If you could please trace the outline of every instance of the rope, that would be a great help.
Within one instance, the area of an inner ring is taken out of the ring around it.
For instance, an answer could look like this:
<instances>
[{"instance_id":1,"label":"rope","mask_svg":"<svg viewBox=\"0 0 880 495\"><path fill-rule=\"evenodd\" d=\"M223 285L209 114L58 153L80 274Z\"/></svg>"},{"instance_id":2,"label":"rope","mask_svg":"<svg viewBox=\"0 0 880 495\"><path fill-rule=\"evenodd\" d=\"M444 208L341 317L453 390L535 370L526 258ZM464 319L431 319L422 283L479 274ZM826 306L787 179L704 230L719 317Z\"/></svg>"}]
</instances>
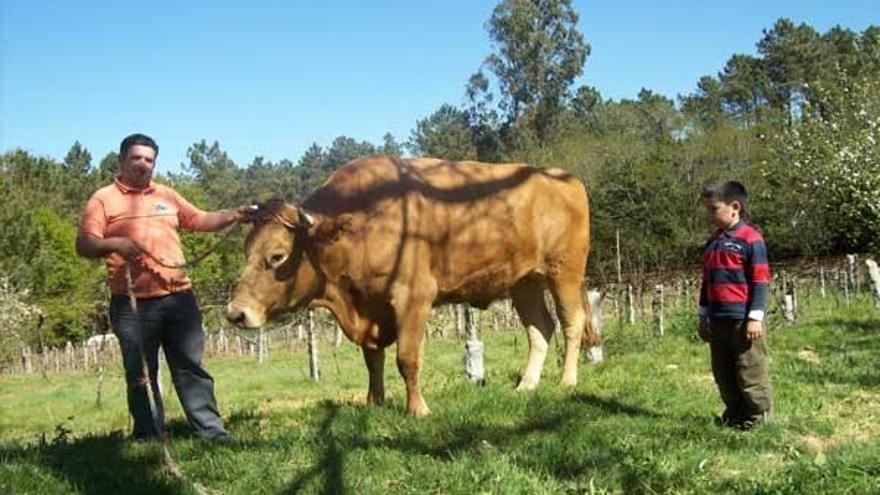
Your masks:
<instances>
[{"instance_id":1,"label":"rope","mask_svg":"<svg viewBox=\"0 0 880 495\"><path fill-rule=\"evenodd\" d=\"M172 264L167 263L145 250L143 252L145 255L164 268L173 269L185 270L189 268L194 268L210 255L214 253L220 246L229 240L236 227L242 222L239 220L235 220L224 232L218 241L206 251L191 261L187 262Z\"/></svg>"}]
</instances>

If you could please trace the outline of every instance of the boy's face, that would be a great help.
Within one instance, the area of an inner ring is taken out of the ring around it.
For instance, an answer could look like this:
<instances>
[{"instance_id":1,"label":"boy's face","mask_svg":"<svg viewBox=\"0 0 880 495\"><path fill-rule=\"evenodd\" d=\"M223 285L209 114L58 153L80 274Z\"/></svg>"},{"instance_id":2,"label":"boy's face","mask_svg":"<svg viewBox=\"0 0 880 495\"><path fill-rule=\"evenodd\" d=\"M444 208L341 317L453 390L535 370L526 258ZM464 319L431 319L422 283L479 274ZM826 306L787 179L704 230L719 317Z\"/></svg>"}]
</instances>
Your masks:
<instances>
[{"instance_id":1,"label":"boy's face","mask_svg":"<svg viewBox=\"0 0 880 495\"><path fill-rule=\"evenodd\" d=\"M717 199L704 199L704 202L708 216L716 227L724 229L728 228L740 220L740 214L741 204L735 200L729 204Z\"/></svg>"}]
</instances>

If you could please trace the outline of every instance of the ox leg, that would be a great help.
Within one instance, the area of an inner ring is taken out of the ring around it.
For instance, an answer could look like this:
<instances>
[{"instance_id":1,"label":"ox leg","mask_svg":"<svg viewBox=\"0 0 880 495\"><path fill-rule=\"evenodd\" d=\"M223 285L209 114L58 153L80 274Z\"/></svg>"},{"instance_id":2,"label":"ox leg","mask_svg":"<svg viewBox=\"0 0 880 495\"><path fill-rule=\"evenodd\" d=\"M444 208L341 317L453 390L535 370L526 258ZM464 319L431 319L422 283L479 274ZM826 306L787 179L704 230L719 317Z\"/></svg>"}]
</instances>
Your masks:
<instances>
[{"instance_id":1,"label":"ox leg","mask_svg":"<svg viewBox=\"0 0 880 495\"><path fill-rule=\"evenodd\" d=\"M369 386L367 396L367 404L380 405L384 402L384 372L385 350L381 347L374 349L363 346L362 349L364 358L369 374Z\"/></svg>"},{"instance_id":2,"label":"ox leg","mask_svg":"<svg viewBox=\"0 0 880 495\"><path fill-rule=\"evenodd\" d=\"M517 387L518 391L534 390L539 383L550 340L554 329L554 323L550 314L545 305L543 295L543 285L537 281L529 281L516 285L512 292L513 304L527 332L529 347L528 359L521 380Z\"/></svg>"},{"instance_id":3,"label":"ox leg","mask_svg":"<svg viewBox=\"0 0 880 495\"><path fill-rule=\"evenodd\" d=\"M419 377L424 351L426 323L433 299L433 293L422 291L417 292L409 287L399 287L393 291L392 301L398 326L398 342L397 365L400 373L404 379L407 391L407 412L410 416L419 417L424 416L430 413L420 392Z\"/></svg>"},{"instance_id":4,"label":"ox leg","mask_svg":"<svg viewBox=\"0 0 880 495\"><path fill-rule=\"evenodd\" d=\"M577 382L578 362L585 325L589 323L589 307L584 302L579 279L572 281L554 281L551 285L551 292L554 298L558 318L562 327L565 339L565 351L562 376L559 385L568 386L575 386Z\"/></svg>"}]
</instances>

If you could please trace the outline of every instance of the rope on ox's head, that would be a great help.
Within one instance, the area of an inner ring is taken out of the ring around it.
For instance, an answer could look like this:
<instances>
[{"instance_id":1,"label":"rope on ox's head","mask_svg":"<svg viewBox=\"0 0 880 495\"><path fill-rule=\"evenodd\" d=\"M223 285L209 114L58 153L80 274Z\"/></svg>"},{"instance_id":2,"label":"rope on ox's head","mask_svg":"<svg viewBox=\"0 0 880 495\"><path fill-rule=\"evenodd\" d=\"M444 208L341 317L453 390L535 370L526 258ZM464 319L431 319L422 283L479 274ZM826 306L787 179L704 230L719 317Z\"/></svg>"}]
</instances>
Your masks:
<instances>
[{"instance_id":1,"label":"rope on ox's head","mask_svg":"<svg viewBox=\"0 0 880 495\"><path fill-rule=\"evenodd\" d=\"M257 224L264 223L270 220L276 221L292 231L299 231L306 230L315 225L316 221L314 217L306 212L299 206L285 202L282 198L273 198L263 203L259 203L252 206L253 210L253 214L249 216L248 221Z\"/></svg>"}]
</instances>

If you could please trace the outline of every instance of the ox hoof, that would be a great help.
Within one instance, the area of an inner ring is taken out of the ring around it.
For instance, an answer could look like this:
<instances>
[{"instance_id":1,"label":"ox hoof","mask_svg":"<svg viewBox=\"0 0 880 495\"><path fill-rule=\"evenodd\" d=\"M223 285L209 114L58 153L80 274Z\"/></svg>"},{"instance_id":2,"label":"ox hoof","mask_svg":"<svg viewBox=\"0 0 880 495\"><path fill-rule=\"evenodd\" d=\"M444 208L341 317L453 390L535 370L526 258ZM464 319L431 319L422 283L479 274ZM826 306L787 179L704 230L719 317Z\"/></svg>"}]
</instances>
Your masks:
<instances>
[{"instance_id":1,"label":"ox hoof","mask_svg":"<svg viewBox=\"0 0 880 495\"><path fill-rule=\"evenodd\" d=\"M410 417L417 418L428 416L430 414L430 410L426 405L422 404L420 407L416 407L408 408L407 412Z\"/></svg>"},{"instance_id":2,"label":"ox hoof","mask_svg":"<svg viewBox=\"0 0 880 495\"><path fill-rule=\"evenodd\" d=\"M560 380L559 385L564 388L571 388L576 387L577 383L577 378L570 378L564 377Z\"/></svg>"},{"instance_id":3,"label":"ox hoof","mask_svg":"<svg viewBox=\"0 0 880 495\"><path fill-rule=\"evenodd\" d=\"M521 392L525 392L532 391L536 389L538 385L538 381L534 380L528 380L522 379L516 388L516 391Z\"/></svg>"}]
</instances>

